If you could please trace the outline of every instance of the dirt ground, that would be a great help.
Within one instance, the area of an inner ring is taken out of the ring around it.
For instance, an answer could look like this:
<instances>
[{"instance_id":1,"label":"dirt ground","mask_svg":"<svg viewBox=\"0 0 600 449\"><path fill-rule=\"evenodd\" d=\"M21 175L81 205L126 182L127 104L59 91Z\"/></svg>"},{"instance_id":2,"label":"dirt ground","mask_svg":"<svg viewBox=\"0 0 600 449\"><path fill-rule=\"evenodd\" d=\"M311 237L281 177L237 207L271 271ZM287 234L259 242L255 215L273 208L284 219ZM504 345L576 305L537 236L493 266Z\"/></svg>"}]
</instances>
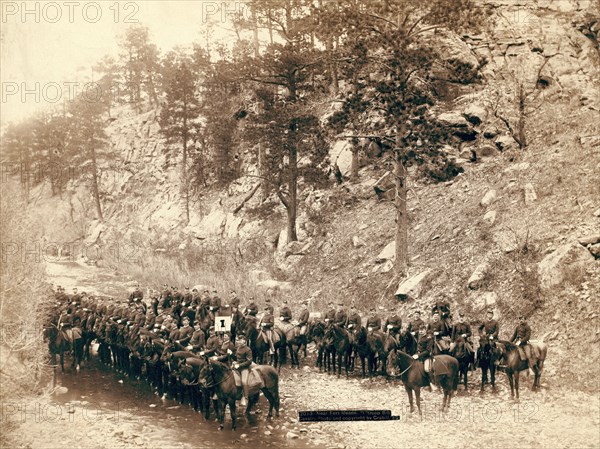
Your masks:
<instances>
[{"instance_id":1,"label":"dirt ground","mask_svg":"<svg viewBox=\"0 0 600 449\"><path fill-rule=\"evenodd\" d=\"M407 396L400 381L387 381L381 377L363 380L353 375L349 378L319 373L317 369L306 367L296 371L285 367L281 370L280 387L282 398L282 415L269 424L261 414L257 419L257 425L232 432L227 424L216 440L200 430L189 435L182 433L175 421L190 420L180 413L187 405L165 407L166 414L172 412L178 415L150 422L142 421L135 411L152 407L144 397L131 408L119 410L117 414L106 414L99 420L94 414L82 415L76 408L86 400L63 403L58 398L37 401L40 408L35 411L28 405L29 414L13 434L13 446L32 448L77 447L125 448L134 447L279 447L283 445L297 447L352 448L441 447L461 448L475 446L490 448L518 447L529 448L600 448L600 401L598 395L571 391L551 379L542 379L543 389L535 394L528 389L532 379L523 376L520 403L511 401L505 375L499 373L498 392L494 395L488 387L483 396L478 392L479 371L470 379L470 391L464 393L461 385L447 415L440 412L441 392L423 392L423 417L409 413ZM397 420L373 422L367 421L298 423L298 411L336 409L390 410ZM194 420L203 421L195 414L188 427L194 429ZM266 412L267 402L261 397L260 406ZM4 407L4 421L9 410ZM211 430L217 426L210 422ZM12 419L21 416L13 413Z\"/></svg>"}]
</instances>

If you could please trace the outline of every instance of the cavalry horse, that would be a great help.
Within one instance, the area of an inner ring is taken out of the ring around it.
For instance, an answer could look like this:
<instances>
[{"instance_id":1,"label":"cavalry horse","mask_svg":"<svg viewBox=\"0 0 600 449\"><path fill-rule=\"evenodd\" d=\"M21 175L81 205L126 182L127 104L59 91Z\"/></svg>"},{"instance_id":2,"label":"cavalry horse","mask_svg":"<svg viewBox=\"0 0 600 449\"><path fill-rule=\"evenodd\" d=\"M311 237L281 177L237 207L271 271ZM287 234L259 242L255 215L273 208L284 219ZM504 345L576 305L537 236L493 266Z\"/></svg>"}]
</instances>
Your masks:
<instances>
[{"instance_id":1,"label":"cavalry horse","mask_svg":"<svg viewBox=\"0 0 600 449\"><path fill-rule=\"evenodd\" d=\"M292 323L288 323L287 325L280 327L281 331L285 334L285 339L290 356L291 366L293 368L295 367L300 368L299 363L299 355L300 349L304 344L305 352L306 350L306 335L300 334L300 327Z\"/></svg>"},{"instance_id":2,"label":"cavalry horse","mask_svg":"<svg viewBox=\"0 0 600 449\"><path fill-rule=\"evenodd\" d=\"M413 390L415 394L417 407L421 417L422 415L420 404L420 394L421 388L429 386L428 377L424 370L423 363L415 359L410 355L400 350L396 350L395 359L392 363L394 368L401 371L398 375L402 381L409 398L410 408L410 413L414 412L413 397ZM454 357L447 355L440 355L434 357L432 381L437 385L440 385L444 394L442 406L442 411L448 411L453 393L457 390L458 380L458 362Z\"/></svg>"},{"instance_id":3,"label":"cavalry horse","mask_svg":"<svg viewBox=\"0 0 600 449\"><path fill-rule=\"evenodd\" d=\"M496 391L495 378L497 363L502 358L502 351L498 348L494 342L490 341L489 336L486 335L481 337L479 347L477 350L477 361L482 373L480 392L483 393L485 384L488 383L488 371L490 375L490 382L492 386L492 391Z\"/></svg>"},{"instance_id":4,"label":"cavalry horse","mask_svg":"<svg viewBox=\"0 0 600 449\"><path fill-rule=\"evenodd\" d=\"M367 341L369 349L368 357L369 373L370 377L376 374L379 361L382 361L382 372L385 373L385 366L387 357L387 353L384 348L386 336L380 332L374 332L367 332Z\"/></svg>"},{"instance_id":5,"label":"cavalry horse","mask_svg":"<svg viewBox=\"0 0 600 449\"><path fill-rule=\"evenodd\" d=\"M352 345L350 343L350 336L347 330L335 324L330 324L327 328L325 332L324 342L325 346L325 353L327 364L327 372L329 373L331 369L331 361L333 365L333 371L335 374L336 368L336 355L337 357L337 364L338 378L341 374L342 364L343 363L345 369L346 377L348 376L349 361L352 349Z\"/></svg>"},{"instance_id":6,"label":"cavalry horse","mask_svg":"<svg viewBox=\"0 0 600 449\"><path fill-rule=\"evenodd\" d=\"M316 320L309 322L307 336L307 341L315 343L315 347L317 351L316 367L317 366L321 372L324 367L325 343L325 336L326 326L324 322L318 319L314 319Z\"/></svg>"},{"instance_id":7,"label":"cavalry horse","mask_svg":"<svg viewBox=\"0 0 600 449\"><path fill-rule=\"evenodd\" d=\"M369 358L370 348L367 338L368 337L366 328L364 326L360 326L356 332L354 339L353 347L352 351L353 355L351 363L351 367L353 370L356 357L358 356L361 361L362 374L362 378L366 378L366 369Z\"/></svg>"},{"instance_id":8,"label":"cavalry horse","mask_svg":"<svg viewBox=\"0 0 600 449\"><path fill-rule=\"evenodd\" d=\"M63 326L57 327L53 322L47 330L46 335L49 341L49 349L54 361L57 354L60 359L61 372L64 372L64 361L65 353L70 353L72 361L71 367L79 371L83 359L84 343L80 327L64 328Z\"/></svg>"},{"instance_id":9,"label":"cavalry horse","mask_svg":"<svg viewBox=\"0 0 600 449\"><path fill-rule=\"evenodd\" d=\"M459 384L463 383L465 391L468 389L468 375L469 367L474 361L474 353L468 349L467 345L465 341L460 339L451 345L450 354L458 361L459 365Z\"/></svg>"},{"instance_id":10,"label":"cavalry horse","mask_svg":"<svg viewBox=\"0 0 600 449\"><path fill-rule=\"evenodd\" d=\"M274 327L272 330L273 345L274 349L274 354L269 354L270 348L266 331L262 329L257 332L254 340L250 340L250 347L254 346L256 353L256 358L255 362L259 364L263 364L265 354L271 355L270 356L268 363L274 367L280 369L281 365L286 362L286 335L278 328Z\"/></svg>"},{"instance_id":11,"label":"cavalry horse","mask_svg":"<svg viewBox=\"0 0 600 449\"><path fill-rule=\"evenodd\" d=\"M507 375L511 389L511 399L516 397L517 402L519 399L519 372L529 370L528 361L522 359L517 346L510 342L506 341L499 341L498 344L502 345L503 349L502 363L505 365L505 371ZM542 341L529 340L532 353L537 352L536 362L533 367L534 375L534 380L532 386L532 391L536 391L540 386L540 379L547 353L547 345Z\"/></svg>"},{"instance_id":12,"label":"cavalry horse","mask_svg":"<svg viewBox=\"0 0 600 449\"><path fill-rule=\"evenodd\" d=\"M206 359L200 364L199 371L199 382L202 387L210 391L214 391L218 399L215 409L219 423L219 429L223 429L224 425L225 413L228 404L232 421L232 430L235 430L237 424L236 405L236 401L238 397L238 388L236 385L233 373L230 367L223 363ZM248 399L248 404L246 408L246 415L250 414L252 406L258 402L259 396L261 390L269 402L269 410L268 419L273 418L273 409L277 417L279 414L280 403L279 390L279 377L276 369L269 365L260 365L253 368L261 377L264 387L260 390L252 394Z\"/></svg>"}]
</instances>

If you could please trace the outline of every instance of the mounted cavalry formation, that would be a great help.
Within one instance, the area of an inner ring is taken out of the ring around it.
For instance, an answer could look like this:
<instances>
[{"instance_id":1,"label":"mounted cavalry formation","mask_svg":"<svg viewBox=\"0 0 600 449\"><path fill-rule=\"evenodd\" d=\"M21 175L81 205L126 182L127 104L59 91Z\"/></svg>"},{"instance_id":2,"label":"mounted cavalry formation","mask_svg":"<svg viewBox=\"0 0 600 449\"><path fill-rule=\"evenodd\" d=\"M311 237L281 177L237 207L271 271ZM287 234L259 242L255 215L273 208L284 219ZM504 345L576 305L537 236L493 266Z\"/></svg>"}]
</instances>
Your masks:
<instances>
[{"instance_id":1,"label":"mounted cavalry formation","mask_svg":"<svg viewBox=\"0 0 600 449\"><path fill-rule=\"evenodd\" d=\"M348 312L342 302L335 307L331 302L326 313L310 315L308 300L303 302L296 321L289 306L284 300L279 310L279 324L275 324L274 308L267 297L261 314L253 298L243 308L235 291L231 291L227 300L222 301L215 290L201 294L195 289L185 288L183 293L165 285L162 292L151 291L148 305L139 286L124 300L91 297L74 289L73 294L68 296L60 286L57 291L54 313L48 320L45 333L52 358L59 356L62 371L66 352L70 354L73 369L78 370L84 362L89 361L92 343L97 342L100 362L134 378L145 378L159 394L190 402L208 420L212 406L222 429L228 405L234 429L237 421L237 405L246 406L246 414L251 415L261 392L269 402L268 418L279 415L279 375L281 366L289 360L292 368L299 368L301 355L306 360L308 344L314 345L317 367L322 371L348 376L359 369L362 377L371 377L379 373L402 381L413 412L415 400L420 413L421 390L436 385L443 391L442 410L447 410L460 383L467 389L468 372L478 366L482 372L480 391L489 383L494 391L496 369L501 366L508 375L512 396L519 397L519 372L530 369L534 374L533 390L538 389L548 347L542 342L530 342L531 330L522 316L510 341L499 340L499 323L493 319L493 311L488 311L487 318L476 326L476 339L463 313L459 312L457 322L453 324L448 302L438 302L433 306L431 322L425 323L416 310L411 321L403 323L400 307L392 311L384 323L372 307L364 324L354 302Z\"/></svg>"}]
</instances>

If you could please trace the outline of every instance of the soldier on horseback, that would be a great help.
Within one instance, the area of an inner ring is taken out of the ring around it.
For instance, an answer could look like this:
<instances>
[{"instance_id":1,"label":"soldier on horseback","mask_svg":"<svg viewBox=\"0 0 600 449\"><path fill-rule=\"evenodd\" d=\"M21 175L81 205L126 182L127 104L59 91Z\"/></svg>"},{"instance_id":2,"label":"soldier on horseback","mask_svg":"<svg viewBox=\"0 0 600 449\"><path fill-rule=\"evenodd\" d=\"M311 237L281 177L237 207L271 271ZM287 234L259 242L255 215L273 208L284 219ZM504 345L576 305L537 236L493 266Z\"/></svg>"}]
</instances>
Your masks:
<instances>
[{"instance_id":1,"label":"soldier on horseback","mask_svg":"<svg viewBox=\"0 0 600 449\"><path fill-rule=\"evenodd\" d=\"M381 319L376 315L376 311L375 307L371 307L369 311L370 315L367 320L367 328L368 332L370 332L379 331L381 327Z\"/></svg>"},{"instance_id":2,"label":"soldier on horseback","mask_svg":"<svg viewBox=\"0 0 600 449\"><path fill-rule=\"evenodd\" d=\"M393 314L387 318L385 322L384 327L387 333L399 343L399 334L402 327L402 319L400 315L400 309L398 305L395 310Z\"/></svg>"},{"instance_id":3,"label":"soldier on horseback","mask_svg":"<svg viewBox=\"0 0 600 449\"><path fill-rule=\"evenodd\" d=\"M328 304L329 309L328 310L325 315L325 316L324 320L326 324L334 323L335 319L336 311L334 307L333 301L329 301Z\"/></svg>"},{"instance_id":4,"label":"soldier on horseback","mask_svg":"<svg viewBox=\"0 0 600 449\"><path fill-rule=\"evenodd\" d=\"M487 310L487 317L486 321L479 326L479 332L485 336L489 338L491 344L495 345L495 340L499 339L498 338L499 330L499 325L497 321L493 319L493 310Z\"/></svg>"},{"instance_id":5,"label":"soldier on horseback","mask_svg":"<svg viewBox=\"0 0 600 449\"><path fill-rule=\"evenodd\" d=\"M236 384L238 387L238 395L241 395L242 391L244 393L240 404L244 407L247 403L247 393L246 388L249 371L253 359L251 350L247 344L245 335L242 334L238 336L237 345L235 352L233 367L234 369L234 375L239 375L239 382L236 376Z\"/></svg>"},{"instance_id":6,"label":"soldier on horseback","mask_svg":"<svg viewBox=\"0 0 600 449\"><path fill-rule=\"evenodd\" d=\"M417 337L417 333L418 333L421 326L421 325L425 325L425 322L421 319L420 315L421 315L419 310L418 310L414 312L414 318L409 324L408 328L408 332L410 332L412 336Z\"/></svg>"},{"instance_id":7,"label":"soldier on horseback","mask_svg":"<svg viewBox=\"0 0 600 449\"><path fill-rule=\"evenodd\" d=\"M338 309L335 314L334 320L335 324L339 326L340 327L344 327L346 324L347 318L347 314L344 308L344 304L341 300L338 303Z\"/></svg>"},{"instance_id":8,"label":"soldier on horseback","mask_svg":"<svg viewBox=\"0 0 600 449\"><path fill-rule=\"evenodd\" d=\"M529 342L531 335L531 329L523 315L519 315L519 323L515 329L511 340L518 348L522 361L525 355L528 362L530 373L533 374L533 368L537 362L532 352L532 348Z\"/></svg>"},{"instance_id":9,"label":"soldier on horseback","mask_svg":"<svg viewBox=\"0 0 600 449\"><path fill-rule=\"evenodd\" d=\"M440 314L436 311L433 315L433 321L429 325L429 332L433 335L435 343L440 351L443 352L448 349L445 340L442 338L447 335L445 323L440 320Z\"/></svg>"},{"instance_id":10,"label":"soldier on horseback","mask_svg":"<svg viewBox=\"0 0 600 449\"><path fill-rule=\"evenodd\" d=\"M419 329L417 345L417 352L413 356L413 358L420 361L424 363L424 369L425 373L428 383L430 382L430 373L432 366L432 360L434 340L429 332L427 332L427 327L423 322Z\"/></svg>"},{"instance_id":11,"label":"soldier on horseback","mask_svg":"<svg viewBox=\"0 0 600 449\"><path fill-rule=\"evenodd\" d=\"M280 321L281 321L287 324L291 321L292 317L292 313L290 308L289 308L287 300L285 300L284 299L282 308L280 310Z\"/></svg>"},{"instance_id":12,"label":"soldier on horseback","mask_svg":"<svg viewBox=\"0 0 600 449\"><path fill-rule=\"evenodd\" d=\"M260 325L264 331L267 336L268 341L270 347L269 352L272 356L275 352L273 337L273 331L274 321L273 308L269 303L265 308L265 312L261 320Z\"/></svg>"},{"instance_id":13,"label":"soldier on horseback","mask_svg":"<svg viewBox=\"0 0 600 449\"><path fill-rule=\"evenodd\" d=\"M309 301L308 300L304 300L303 302L302 300L302 308L300 314L298 318L298 327L300 327L300 335L306 335L308 322L310 315L308 308Z\"/></svg>"},{"instance_id":14,"label":"soldier on horseback","mask_svg":"<svg viewBox=\"0 0 600 449\"><path fill-rule=\"evenodd\" d=\"M470 336L471 338L471 328L469 324L465 320L465 316L463 311L458 312L459 320L457 324L453 327L451 339L454 344L464 341L465 346L470 353L474 351L469 341Z\"/></svg>"}]
</instances>

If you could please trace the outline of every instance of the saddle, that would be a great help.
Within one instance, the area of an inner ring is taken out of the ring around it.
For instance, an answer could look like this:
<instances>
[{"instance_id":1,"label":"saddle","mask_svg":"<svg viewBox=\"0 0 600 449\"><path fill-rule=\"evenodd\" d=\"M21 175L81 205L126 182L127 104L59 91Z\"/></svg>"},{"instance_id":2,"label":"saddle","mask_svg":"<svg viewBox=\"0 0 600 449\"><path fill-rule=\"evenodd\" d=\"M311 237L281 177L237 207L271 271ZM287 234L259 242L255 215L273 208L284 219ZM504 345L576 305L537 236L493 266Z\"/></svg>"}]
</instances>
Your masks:
<instances>
[{"instance_id":1,"label":"saddle","mask_svg":"<svg viewBox=\"0 0 600 449\"><path fill-rule=\"evenodd\" d=\"M279 330L285 334L287 341L291 340L296 336L298 331L299 331L298 327L293 324L285 322L283 322L278 326L278 330Z\"/></svg>"}]
</instances>

